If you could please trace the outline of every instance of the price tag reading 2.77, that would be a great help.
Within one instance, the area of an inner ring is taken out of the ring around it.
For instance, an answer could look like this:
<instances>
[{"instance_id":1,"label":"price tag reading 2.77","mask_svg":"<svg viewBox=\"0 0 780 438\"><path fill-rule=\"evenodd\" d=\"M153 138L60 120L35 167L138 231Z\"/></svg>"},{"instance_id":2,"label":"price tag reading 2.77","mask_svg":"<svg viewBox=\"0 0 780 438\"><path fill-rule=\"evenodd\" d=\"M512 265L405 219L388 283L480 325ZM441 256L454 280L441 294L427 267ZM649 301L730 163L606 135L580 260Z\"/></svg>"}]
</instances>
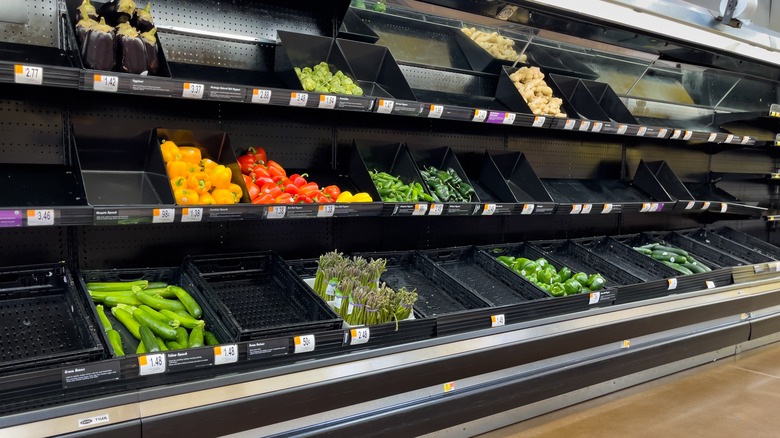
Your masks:
<instances>
[{"instance_id":1,"label":"price tag reading 2.77","mask_svg":"<svg viewBox=\"0 0 780 438\"><path fill-rule=\"evenodd\" d=\"M186 98L199 99L203 98L204 90L204 85L195 83L184 83L182 97Z\"/></svg>"},{"instance_id":2,"label":"price tag reading 2.77","mask_svg":"<svg viewBox=\"0 0 780 438\"><path fill-rule=\"evenodd\" d=\"M43 78L43 67L21 65L17 64L14 68L14 79L15 83L26 84L41 85Z\"/></svg>"},{"instance_id":3,"label":"price tag reading 2.77","mask_svg":"<svg viewBox=\"0 0 780 438\"><path fill-rule=\"evenodd\" d=\"M311 335L296 336L294 339L294 354L310 352L315 350L315 337L312 333Z\"/></svg>"}]
</instances>

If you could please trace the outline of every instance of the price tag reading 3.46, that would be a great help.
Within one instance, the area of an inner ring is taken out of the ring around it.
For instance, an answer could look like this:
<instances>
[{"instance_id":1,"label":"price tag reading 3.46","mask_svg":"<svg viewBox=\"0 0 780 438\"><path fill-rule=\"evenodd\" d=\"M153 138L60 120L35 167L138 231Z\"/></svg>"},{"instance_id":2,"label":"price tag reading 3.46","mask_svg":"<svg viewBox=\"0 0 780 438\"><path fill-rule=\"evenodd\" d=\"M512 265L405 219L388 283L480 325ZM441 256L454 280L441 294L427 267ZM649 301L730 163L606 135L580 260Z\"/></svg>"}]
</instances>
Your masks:
<instances>
[{"instance_id":1,"label":"price tag reading 3.46","mask_svg":"<svg viewBox=\"0 0 780 438\"><path fill-rule=\"evenodd\" d=\"M164 373L166 370L166 359L164 354L149 354L138 357L139 371L140 376Z\"/></svg>"},{"instance_id":2,"label":"price tag reading 3.46","mask_svg":"<svg viewBox=\"0 0 780 438\"><path fill-rule=\"evenodd\" d=\"M43 67L22 65L16 64L14 70L14 79L15 83L26 84L41 85L43 78Z\"/></svg>"},{"instance_id":3,"label":"price tag reading 3.46","mask_svg":"<svg viewBox=\"0 0 780 438\"><path fill-rule=\"evenodd\" d=\"M204 85L195 83L184 83L182 96L183 98L202 99L204 92Z\"/></svg>"},{"instance_id":4,"label":"price tag reading 3.46","mask_svg":"<svg viewBox=\"0 0 780 438\"><path fill-rule=\"evenodd\" d=\"M214 347L214 365L219 365L231 363L234 363L238 361L238 346L235 344L231 344L227 345L222 345Z\"/></svg>"},{"instance_id":5,"label":"price tag reading 3.46","mask_svg":"<svg viewBox=\"0 0 780 438\"><path fill-rule=\"evenodd\" d=\"M315 349L315 337L312 333L311 335L297 336L294 339L294 353L296 354L314 351Z\"/></svg>"},{"instance_id":6,"label":"price tag reading 3.46","mask_svg":"<svg viewBox=\"0 0 780 438\"><path fill-rule=\"evenodd\" d=\"M93 75L93 90L97 91L112 92L117 92L118 88L118 80L119 80L117 76L113 76L98 74Z\"/></svg>"},{"instance_id":7,"label":"price tag reading 3.46","mask_svg":"<svg viewBox=\"0 0 780 438\"><path fill-rule=\"evenodd\" d=\"M50 209L43 210L27 210L27 226L50 226L54 225L55 215L54 210Z\"/></svg>"},{"instance_id":8,"label":"price tag reading 3.46","mask_svg":"<svg viewBox=\"0 0 780 438\"><path fill-rule=\"evenodd\" d=\"M165 209L154 209L153 214L152 223L173 223L175 216L175 210L171 208L167 208Z\"/></svg>"}]
</instances>

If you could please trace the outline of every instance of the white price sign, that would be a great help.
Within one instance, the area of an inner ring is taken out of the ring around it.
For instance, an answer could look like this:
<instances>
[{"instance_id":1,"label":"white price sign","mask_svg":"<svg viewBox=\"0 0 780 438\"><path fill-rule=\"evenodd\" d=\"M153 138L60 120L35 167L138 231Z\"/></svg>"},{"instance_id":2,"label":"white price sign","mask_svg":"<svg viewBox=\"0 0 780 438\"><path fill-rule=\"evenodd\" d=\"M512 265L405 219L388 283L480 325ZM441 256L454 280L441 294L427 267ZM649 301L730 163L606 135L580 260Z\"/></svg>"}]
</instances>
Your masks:
<instances>
[{"instance_id":1,"label":"white price sign","mask_svg":"<svg viewBox=\"0 0 780 438\"><path fill-rule=\"evenodd\" d=\"M214 365L219 365L232 363L236 363L238 360L238 346L235 344L231 344L227 345L214 346Z\"/></svg>"},{"instance_id":2,"label":"white price sign","mask_svg":"<svg viewBox=\"0 0 780 438\"><path fill-rule=\"evenodd\" d=\"M637 133L637 136L643 136L645 135L647 131L647 127L643 126L640 126Z\"/></svg>"},{"instance_id":3,"label":"white price sign","mask_svg":"<svg viewBox=\"0 0 780 438\"><path fill-rule=\"evenodd\" d=\"M431 204L429 210L428 215L431 216L439 216L443 214L443 212L444 204Z\"/></svg>"},{"instance_id":4,"label":"white price sign","mask_svg":"<svg viewBox=\"0 0 780 438\"><path fill-rule=\"evenodd\" d=\"M751 138L748 136L744 136L742 139L741 144L747 144L750 140Z\"/></svg>"},{"instance_id":5,"label":"white price sign","mask_svg":"<svg viewBox=\"0 0 780 438\"><path fill-rule=\"evenodd\" d=\"M14 79L15 83L26 84L41 85L43 80L43 67L31 66L16 64L14 70Z\"/></svg>"},{"instance_id":6,"label":"white price sign","mask_svg":"<svg viewBox=\"0 0 780 438\"><path fill-rule=\"evenodd\" d=\"M617 134L621 135L626 133L628 126L626 125L620 124L617 131Z\"/></svg>"},{"instance_id":7,"label":"white price sign","mask_svg":"<svg viewBox=\"0 0 780 438\"><path fill-rule=\"evenodd\" d=\"M683 140L689 140L692 138L693 132L688 130L686 130L684 136L683 135Z\"/></svg>"},{"instance_id":8,"label":"white price sign","mask_svg":"<svg viewBox=\"0 0 780 438\"><path fill-rule=\"evenodd\" d=\"M584 204L582 208L581 214L589 214L592 210L592 204Z\"/></svg>"},{"instance_id":9,"label":"white price sign","mask_svg":"<svg viewBox=\"0 0 780 438\"><path fill-rule=\"evenodd\" d=\"M370 337L370 329L367 327L362 327L358 328L354 328L350 330L351 339L350 340L350 345L356 345L365 344L369 341Z\"/></svg>"},{"instance_id":10,"label":"white price sign","mask_svg":"<svg viewBox=\"0 0 780 438\"><path fill-rule=\"evenodd\" d=\"M335 108L337 100L336 96L332 95L320 95L319 101L318 108L325 109L331 109Z\"/></svg>"},{"instance_id":11,"label":"white price sign","mask_svg":"<svg viewBox=\"0 0 780 438\"><path fill-rule=\"evenodd\" d=\"M392 100L380 99L378 103L377 110L378 113L385 114L391 114L394 108L394 101Z\"/></svg>"},{"instance_id":12,"label":"white price sign","mask_svg":"<svg viewBox=\"0 0 780 438\"><path fill-rule=\"evenodd\" d=\"M290 100L289 104L290 106L305 107L308 101L308 94L299 92L292 92L290 96Z\"/></svg>"},{"instance_id":13,"label":"white price sign","mask_svg":"<svg viewBox=\"0 0 780 438\"><path fill-rule=\"evenodd\" d=\"M601 122L594 122L592 132L593 132L597 133L601 131L603 127L603 123Z\"/></svg>"},{"instance_id":14,"label":"white price sign","mask_svg":"<svg viewBox=\"0 0 780 438\"><path fill-rule=\"evenodd\" d=\"M479 109L474 110L474 115L472 119L473 122L484 122L486 119L488 115L488 111Z\"/></svg>"},{"instance_id":15,"label":"white price sign","mask_svg":"<svg viewBox=\"0 0 780 438\"><path fill-rule=\"evenodd\" d=\"M706 210L710 207L711 203L710 201L705 201L700 209L701 210Z\"/></svg>"},{"instance_id":16,"label":"white price sign","mask_svg":"<svg viewBox=\"0 0 780 438\"><path fill-rule=\"evenodd\" d=\"M689 210L693 208L695 205L695 201L688 201L687 206L686 204L685 210Z\"/></svg>"},{"instance_id":17,"label":"white price sign","mask_svg":"<svg viewBox=\"0 0 780 438\"><path fill-rule=\"evenodd\" d=\"M516 114L514 113L505 113L502 123L503 124L509 125L513 124L516 118Z\"/></svg>"},{"instance_id":18,"label":"white price sign","mask_svg":"<svg viewBox=\"0 0 780 438\"><path fill-rule=\"evenodd\" d=\"M571 119L567 119L564 125L563 129L566 130L571 130L575 127L576 121L577 120Z\"/></svg>"},{"instance_id":19,"label":"white price sign","mask_svg":"<svg viewBox=\"0 0 780 438\"><path fill-rule=\"evenodd\" d=\"M532 214L535 208L535 204L524 204L521 213L523 215L528 215Z\"/></svg>"},{"instance_id":20,"label":"white price sign","mask_svg":"<svg viewBox=\"0 0 780 438\"><path fill-rule=\"evenodd\" d=\"M716 287L714 281L708 280L705 282L707 289L711 289Z\"/></svg>"},{"instance_id":21,"label":"white price sign","mask_svg":"<svg viewBox=\"0 0 780 438\"><path fill-rule=\"evenodd\" d=\"M50 226L54 225L55 213L53 209L46 209L42 210L27 210L27 226Z\"/></svg>"},{"instance_id":22,"label":"white price sign","mask_svg":"<svg viewBox=\"0 0 780 438\"><path fill-rule=\"evenodd\" d=\"M672 290L676 289L678 284L677 279L678 278L669 278L671 279L667 279L668 286L667 290Z\"/></svg>"},{"instance_id":23,"label":"white price sign","mask_svg":"<svg viewBox=\"0 0 780 438\"><path fill-rule=\"evenodd\" d=\"M97 91L112 92L118 92L118 77L114 76L98 74L94 74L93 79L93 90Z\"/></svg>"},{"instance_id":24,"label":"white price sign","mask_svg":"<svg viewBox=\"0 0 780 438\"><path fill-rule=\"evenodd\" d=\"M734 135L730 134L728 134L725 140L726 143L731 143L733 141L734 137Z\"/></svg>"},{"instance_id":25,"label":"white price sign","mask_svg":"<svg viewBox=\"0 0 780 438\"><path fill-rule=\"evenodd\" d=\"M591 292L589 295L589 305L597 304L600 300L600 292Z\"/></svg>"},{"instance_id":26,"label":"white price sign","mask_svg":"<svg viewBox=\"0 0 780 438\"><path fill-rule=\"evenodd\" d=\"M574 215L579 214L583 211L582 210L583 206L580 204L573 204L571 209L570 214Z\"/></svg>"},{"instance_id":27,"label":"white price sign","mask_svg":"<svg viewBox=\"0 0 780 438\"><path fill-rule=\"evenodd\" d=\"M497 207L496 204L484 204L482 215L493 215L495 212Z\"/></svg>"},{"instance_id":28,"label":"white price sign","mask_svg":"<svg viewBox=\"0 0 780 438\"><path fill-rule=\"evenodd\" d=\"M297 336L294 339L294 353L296 354L310 352L315 350L315 337L312 333L311 335Z\"/></svg>"},{"instance_id":29,"label":"white price sign","mask_svg":"<svg viewBox=\"0 0 780 438\"><path fill-rule=\"evenodd\" d=\"M500 314L496 315L492 315L491 318L491 327L497 327L504 326L506 322L505 319L505 315L503 314Z\"/></svg>"},{"instance_id":30,"label":"white price sign","mask_svg":"<svg viewBox=\"0 0 780 438\"><path fill-rule=\"evenodd\" d=\"M140 376L148 375L164 373L166 370L166 359L164 354L159 353L157 354L151 354L143 355L138 357L139 371Z\"/></svg>"},{"instance_id":31,"label":"white price sign","mask_svg":"<svg viewBox=\"0 0 780 438\"><path fill-rule=\"evenodd\" d=\"M606 214L610 213L613 209L613 204L609 203L603 205L603 210L602 208L601 214Z\"/></svg>"},{"instance_id":32,"label":"white price sign","mask_svg":"<svg viewBox=\"0 0 780 438\"><path fill-rule=\"evenodd\" d=\"M333 205L327 204L329 205L322 205L318 206L317 217L331 217L334 215L335 211L335 206Z\"/></svg>"},{"instance_id":33,"label":"white price sign","mask_svg":"<svg viewBox=\"0 0 780 438\"><path fill-rule=\"evenodd\" d=\"M661 128L658 133L657 137L660 138L661 138L665 137L668 131L666 128Z\"/></svg>"},{"instance_id":34,"label":"white price sign","mask_svg":"<svg viewBox=\"0 0 780 438\"><path fill-rule=\"evenodd\" d=\"M286 207L284 206L271 206L267 208L267 218L270 219L283 219L286 213Z\"/></svg>"},{"instance_id":35,"label":"white price sign","mask_svg":"<svg viewBox=\"0 0 780 438\"><path fill-rule=\"evenodd\" d=\"M182 208L182 215L181 222L201 222L203 218L203 208Z\"/></svg>"},{"instance_id":36,"label":"white price sign","mask_svg":"<svg viewBox=\"0 0 780 438\"><path fill-rule=\"evenodd\" d=\"M415 204L414 211L413 209L412 215L415 216L421 216L427 214L428 204Z\"/></svg>"},{"instance_id":37,"label":"white price sign","mask_svg":"<svg viewBox=\"0 0 780 438\"><path fill-rule=\"evenodd\" d=\"M171 208L166 208L164 209L154 209L153 214L152 223L173 223L175 216L175 210Z\"/></svg>"},{"instance_id":38,"label":"white price sign","mask_svg":"<svg viewBox=\"0 0 780 438\"><path fill-rule=\"evenodd\" d=\"M589 121L582 121L580 127L578 128L580 132L581 131L586 131L590 128L591 122Z\"/></svg>"},{"instance_id":39,"label":"white price sign","mask_svg":"<svg viewBox=\"0 0 780 438\"><path fill-rule=\"evenodd\" d=\"M671 139L679 139L682 135L683 130L675 129L673 132L673 133L670 138Z\"/></svg>"},{"instance_id":40,"label":"white price sign","mask_svg":"<svg viewBox=\"0 0 780 438\"><path fill-rule=\"evenodd\" d=\"M186 98L199 99L203 98L204 92L204 85L196 83L184 83L182 97Z\"/></svg>"},{"instance_id":41,"label":"white price sign","mask_svg":"<svg viewBox=\"0 0 780 438\"><path fill-rule=\"evenodd\" d=\"M726 213L728 209L728 204L726 203L721 203L720 213Z\"/></svg>"},{"instance_id":42,"label":"white price sign","mask_svg":"<svg viewBox=\"0 0 780 438\"><path fill-rule=\"evenodd\" d=\"M708 142L714 142L717 137L717 133L711 133L708 138Z\"/></svg>"},{"instance_id":43,"label":"white price sign","mask_svg":"<svg viewBox=\"0 0 780 438\"><path fill-rule=\"evenodd\" d=\"M269 104L271 99L272 94L272 90L258 89L253 89L252 97L251 102L254 103L265 104Z\"/></svg>"},{"instance_id":44,"label":"white price sign","mask_svg":"<svg viewBox=\"0 0 780 438\"><path fill-rule=\"evenodd\" d=\"M430 104L428 117L431 118L439 118L443 115L444 107L441 105L431 105Z\"/></svg>"},{"instance_id":45,"label":"white price sign","mask_svg":"<svg viewBox=\"0 0 780 438\"><path fill-rule=\"evenodd\" d=\"M544 124L546 120L546 118L542 116L537 116L534 118L534 122L532 124L533 127L542 127Z\"/></svg>"}]
</instances>

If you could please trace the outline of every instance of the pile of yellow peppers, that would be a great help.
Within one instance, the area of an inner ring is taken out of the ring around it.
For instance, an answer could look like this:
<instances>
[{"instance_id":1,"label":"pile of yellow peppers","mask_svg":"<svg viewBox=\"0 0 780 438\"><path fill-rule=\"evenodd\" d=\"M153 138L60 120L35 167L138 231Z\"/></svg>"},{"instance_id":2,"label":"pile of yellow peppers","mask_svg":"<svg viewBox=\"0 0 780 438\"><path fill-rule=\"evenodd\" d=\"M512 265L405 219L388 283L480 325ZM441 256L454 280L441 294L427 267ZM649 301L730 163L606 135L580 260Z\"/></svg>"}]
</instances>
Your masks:
<instances>
[{"instance_id":1,"label":"pile of yellow peppers","mask_svg":"<svg viewBox=\"0 0 780 438\"><path fill-rule=\"evenodd\" d=\"M177 205L237 204L242 199L243 191L239 185L232 183L232 173L231 169L219 164L208 158L203 158L201 150L196 147L186 146L179 147L173 141L164 141L161 145L161 150Z\"/></svg>"}]
</instances>

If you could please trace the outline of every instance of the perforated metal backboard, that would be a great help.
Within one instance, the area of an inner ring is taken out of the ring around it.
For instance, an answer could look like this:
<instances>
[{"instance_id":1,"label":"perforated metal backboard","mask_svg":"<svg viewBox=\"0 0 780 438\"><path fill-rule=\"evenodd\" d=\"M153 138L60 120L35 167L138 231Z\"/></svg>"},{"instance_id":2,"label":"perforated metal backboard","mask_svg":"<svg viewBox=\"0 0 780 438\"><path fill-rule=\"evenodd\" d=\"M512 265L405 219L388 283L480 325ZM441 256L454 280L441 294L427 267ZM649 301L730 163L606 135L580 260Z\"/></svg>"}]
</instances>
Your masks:
<instances>
[{"instance_id":1,"label":"perforated metal backboard","mask_svg":"<svg viewBox=\"0 0 780 438\"><path fill-rule=\"evenodd\" d=\"M58 26L58 4L57 0L3 0L0 4L0 41L22 44L51 47L59 47Z\"/></svg>"}]
</instances>

